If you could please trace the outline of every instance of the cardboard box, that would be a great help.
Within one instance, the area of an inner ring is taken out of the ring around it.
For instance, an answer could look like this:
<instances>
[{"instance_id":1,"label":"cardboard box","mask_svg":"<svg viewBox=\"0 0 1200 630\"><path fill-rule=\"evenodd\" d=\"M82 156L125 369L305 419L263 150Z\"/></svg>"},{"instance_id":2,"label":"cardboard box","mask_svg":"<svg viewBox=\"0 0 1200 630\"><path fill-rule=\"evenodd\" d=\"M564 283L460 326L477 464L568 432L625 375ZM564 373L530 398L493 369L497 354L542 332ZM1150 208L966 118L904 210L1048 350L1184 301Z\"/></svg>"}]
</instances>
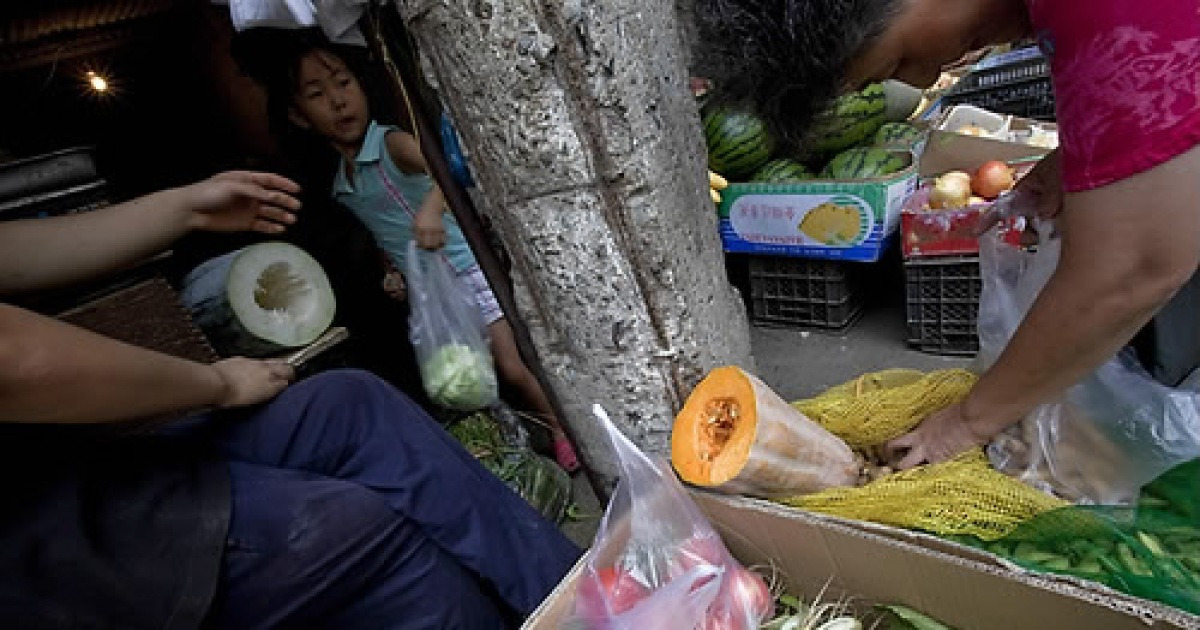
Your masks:
<instances>
[{"instance_id":1,"label":"cardboard box","mask_svg":"<svg viewBox=\"0 0 1200 630\"><path fill-rule=\"evenodd\" d=\"M986 140L992 143L1016 145L1034 149L1042 153L1048 152L1058 144L1058 131L1055 123L1034 120L1006 114L999 114L971 105L955 105L942 111L933 125L934 130L941 135L963 135L956 132L964 127L971 126L979 127L992 137L967 136Z\"/></svg>"},{"instance_id":2,"label":"cardboard box","mask_svg":"<svg viewBox=\"0 0 1200 630\"><path fill-rule=\"evenodd\" d=\"M767 502L693 491L692 495L736 557L745 565L771 565L777 568L789 592L810 600L822 592L825 601L848 597L867 603L905 604L960 630L1028 630L1051 629L1121 630L1200 628L1200 617L1075 580L1040 576L1006 567L991 555L928 536L908 538L908 532L856 523L795 510ZM574 590L583 566L581 561L522 627L528 630L560 630L573 609Z\"/></svg>"},{"instance_id":3,"label":"cardboard box","mask_svg":"<svg viewBox=\"0 0 1200 630\"><path fill-rule=\"evenodd\" d=\"M894 174L870 180L814 180L791 184L737 183L723 191L720 209L720 231L725 250L732 253L761 254L867 262L876 262L886 248L888 238L898 229L900 212L905 200L916 190L917 170L915 164Z\"/></svg>"},{"instance_id":4,"label":"cardboard box","mask_svg":"<svg viewBox=\"0 0 1200 630\"><path fill-rule=\"evenodd\" d=\"M1009 123L1000 115L984 113L999 120L985 121L977 116L978 108L963 109L971 106L957 106L946 113L937 127L930 132L919 161L920 184L917 191L906 201L901 213L902 254L909 258L931 256L978 254L978 241L974 233L980 218L991 204L978 204L955 210L928 211L924 209L932 181L937 176L951 170L972 172L989 160L1003 160L1016 168L1019 176L1023 175L1048 153L1048 149L945 131L943 128L969 119L990 130L1006 124L1022 125L1031 122L1011 117ZM1018 246L1025 225L1020 220L1012 220L1000 226L1006 241ZM967 111L973 116L963 116Z\"/></svg>"}]
</instances>

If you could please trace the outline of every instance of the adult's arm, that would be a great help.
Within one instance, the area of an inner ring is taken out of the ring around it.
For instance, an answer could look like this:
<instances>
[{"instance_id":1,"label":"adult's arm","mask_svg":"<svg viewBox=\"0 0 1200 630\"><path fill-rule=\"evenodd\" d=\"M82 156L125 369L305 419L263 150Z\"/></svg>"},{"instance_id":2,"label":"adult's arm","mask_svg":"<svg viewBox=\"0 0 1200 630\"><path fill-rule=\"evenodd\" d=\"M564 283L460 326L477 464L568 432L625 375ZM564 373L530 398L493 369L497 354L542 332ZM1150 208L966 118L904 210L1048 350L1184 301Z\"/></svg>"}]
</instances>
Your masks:
<instances>
[{"instance_id":1,"label":"adult's arm","mask_svg":"<svg viewBox=\"0 0 1200 630\"><path fill-rule=\"evenodd\" d=\"M1072 385L1123 347L1196 271L1200 261L1200 146L1149 170L1100 188L1066 195L1058 223L1062 236L1062 251L1058 267L996 363L980 379L962 403L930 416L913 432L890 442L893 453L905 453L898 464L901 468L944 460L974 445L981 444L1024 417L1030 410Z\"/></svg>"},{"instance_id":2,"label":"adult's arm","mask_svg":"<svg viewBox=\"0 0 1200 630\"><path fill-rule=\"evenodd\" d=\"M0 304L0 421L40 423L98 423L142 418L164 413L246 405L264 402L282 390L294 374L285 362L229 359L210 365L190 361L126 344L16 307Z\"/></svg>"},{"instance_id":3,"label":"adult's arm","mask_svg":"<svg viewBox=\"0 0 1200 630\"><path fill-rule=\"evenodd\" d=\"M126 267L164 250L174 241L190 230L229 231L255 230L271 234L280 232L295 219L291 214L300 204L290 195L300 190L296 184L285 178L267 173L231 172L188 186L157 192L123 203L90 212L58 217L0 222L0 294L23 292L60 286Z\"/></svg>"}]
</instances>

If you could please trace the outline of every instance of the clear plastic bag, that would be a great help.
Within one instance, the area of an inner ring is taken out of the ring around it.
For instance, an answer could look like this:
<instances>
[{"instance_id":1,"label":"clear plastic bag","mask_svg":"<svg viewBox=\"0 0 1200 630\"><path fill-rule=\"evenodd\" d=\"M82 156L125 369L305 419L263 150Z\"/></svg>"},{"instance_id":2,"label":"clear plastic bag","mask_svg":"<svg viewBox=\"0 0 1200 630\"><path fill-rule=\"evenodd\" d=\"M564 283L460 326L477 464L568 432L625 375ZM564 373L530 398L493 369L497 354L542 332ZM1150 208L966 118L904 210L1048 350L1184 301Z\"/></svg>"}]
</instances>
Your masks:
<instances>
[{"instance_id":1,"label":"clear plastic bag","mask_svg":"<svg viewBox=\"0 0 1200 630\"><path fill-rule=\"evenodd\" d=\"M1200 456L1200 393L1192 377L1179 387L1168 387L1155 380L1140 364L1130 349L1120 352L1058 398L1035 409L1023 421L995 439L987 451L993 466L1034 486L1078 503L1117 505L1135 501L1141 488L1173 467ZM1038 225L1039 243L1035 251L1023 250L1004 243L992 231L980 238L981 271L984 283L978 318L981 364L985 367L993 364L1057 266L1060 244L1048 222Z\"/></svg>"},{"instance_id":2,"label":"clear plastic bag","mask_svg":"<svg viewBox=\"0 0 1200 630\"><path fill-rule=\"evenodd\" d=\"M481 313L475 298L458 278L449 263L440 252L419 249L414 242L410 242L405 271L410 307L410 338L416 354L425 390L434 403L452 410L472 411L489 406L498 400L498 384Z\"/></svg>"},{"instance_id":3,"label":"clear plastic bag","mask_svg":"<svg viewBox=\"0 0 1200 630\"><path fill-rule=\"evenodd\" d=\"M613 426L599 405L594 412L607 431L621 465L621 479L601 523L578 584L574 614L566 627L589 630L678 630L754 630L773 613L773 596L761 577L738 563L691 499L666 461L652 461Z\"/></svg>"}]
</instances>

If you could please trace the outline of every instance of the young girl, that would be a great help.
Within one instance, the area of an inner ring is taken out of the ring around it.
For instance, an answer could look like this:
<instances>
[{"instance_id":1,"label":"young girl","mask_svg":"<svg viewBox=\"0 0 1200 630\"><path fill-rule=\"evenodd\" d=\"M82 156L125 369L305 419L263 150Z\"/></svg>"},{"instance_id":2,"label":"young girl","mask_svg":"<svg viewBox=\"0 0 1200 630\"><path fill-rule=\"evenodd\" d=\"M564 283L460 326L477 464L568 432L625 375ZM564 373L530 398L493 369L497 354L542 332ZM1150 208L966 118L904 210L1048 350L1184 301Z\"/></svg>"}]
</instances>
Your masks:
<instances>
[{"instance_id":1,"label":"young girl","mask_svg":"<svg viewBox=\"0 0 1200 630\"><path fill-rule=\"evenodd\" d=\"M371 232L389 264L383 290L402 300L404 295L402 275L408 243L414 239L421 249L441 250L461 281L472 290L485 320L500 379L518 390L537 416L551 423L555 459L569 473L579 469L577 455L553 413L545 393L520 356L511 329L459 227L447 210L441 190L427 174L426 162L415 138L411 134L377 123L370 114L367 95L343 58L319 41L304 42L297 38L297 45L274 49L272 55L286 57L278 70L285 70L287 80L264 81L271 99L286 99L288 120L296 126L324 139L341 156L332 191L334 199L352 211Z\"/></svg>"}]
</instances>

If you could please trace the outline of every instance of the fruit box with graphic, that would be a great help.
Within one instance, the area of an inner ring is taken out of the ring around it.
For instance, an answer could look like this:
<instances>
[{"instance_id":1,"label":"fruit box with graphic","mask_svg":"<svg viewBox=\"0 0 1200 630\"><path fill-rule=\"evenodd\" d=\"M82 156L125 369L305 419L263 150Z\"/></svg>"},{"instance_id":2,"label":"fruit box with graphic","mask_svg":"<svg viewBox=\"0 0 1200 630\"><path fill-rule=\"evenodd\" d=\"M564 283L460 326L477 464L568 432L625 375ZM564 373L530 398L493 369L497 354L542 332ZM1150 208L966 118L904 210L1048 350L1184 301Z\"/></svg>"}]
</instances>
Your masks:
<instances>
[{"instance_id":1,"label":"fruit box with graphic","mask_svg":"<svg viewBox=\"0 0 1200 630\"><path fill-rule=\"evenodd\" d=\"M795 183L734 183L723 191L719 211L721 236L726 252L872 262L880 258L890 235L898 228L900 211L906 200L917 188L917 171L915 165L892 174L867 180L817 179Z\"/></svg>"}]
</instances>

